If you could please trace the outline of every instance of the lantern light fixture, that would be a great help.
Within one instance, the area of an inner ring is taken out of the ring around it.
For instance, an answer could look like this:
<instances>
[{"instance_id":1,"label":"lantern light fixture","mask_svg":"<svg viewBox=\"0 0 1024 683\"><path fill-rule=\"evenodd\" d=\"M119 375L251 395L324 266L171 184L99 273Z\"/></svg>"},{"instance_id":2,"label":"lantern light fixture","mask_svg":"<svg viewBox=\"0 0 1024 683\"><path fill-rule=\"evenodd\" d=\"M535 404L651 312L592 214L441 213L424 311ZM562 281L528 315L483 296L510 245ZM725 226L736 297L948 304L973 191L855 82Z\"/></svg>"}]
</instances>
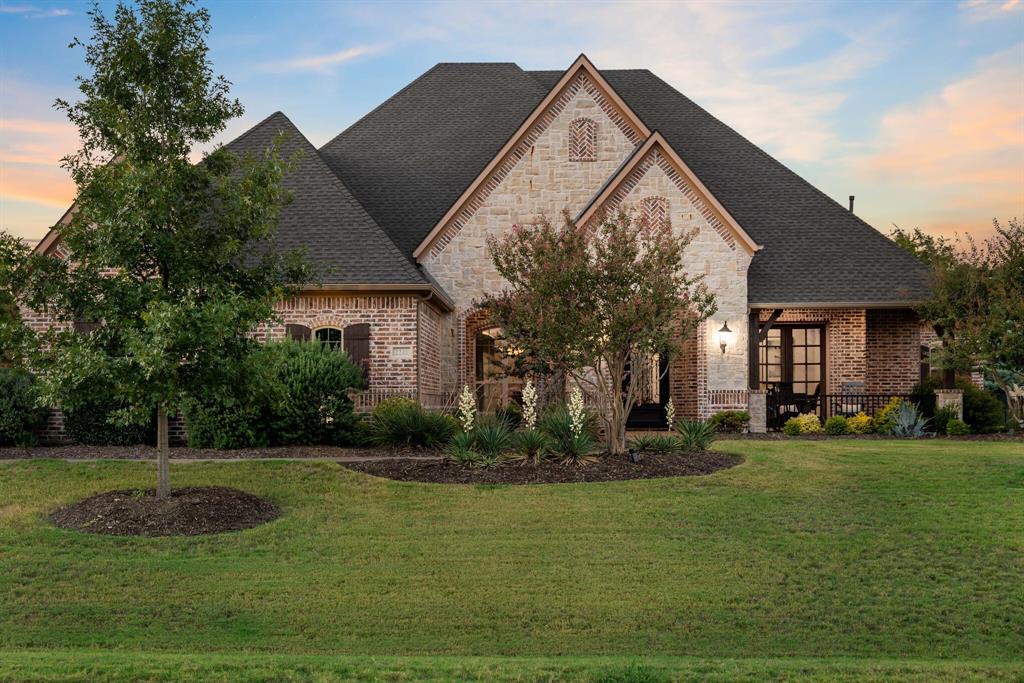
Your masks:
<instances>
[{"instance_id":1,"label":"lantern light fixture","mask_svg":"<svg viewBox=\"0 0 1024 683\"><path fill-rule=\"evenodd\" d=\"M727 320L725 321L722 327L718 332L718 340L723 356L725 353L728 345L732 343L733 339L733 333L728 326Z\"/></svg>"}]
</instances>

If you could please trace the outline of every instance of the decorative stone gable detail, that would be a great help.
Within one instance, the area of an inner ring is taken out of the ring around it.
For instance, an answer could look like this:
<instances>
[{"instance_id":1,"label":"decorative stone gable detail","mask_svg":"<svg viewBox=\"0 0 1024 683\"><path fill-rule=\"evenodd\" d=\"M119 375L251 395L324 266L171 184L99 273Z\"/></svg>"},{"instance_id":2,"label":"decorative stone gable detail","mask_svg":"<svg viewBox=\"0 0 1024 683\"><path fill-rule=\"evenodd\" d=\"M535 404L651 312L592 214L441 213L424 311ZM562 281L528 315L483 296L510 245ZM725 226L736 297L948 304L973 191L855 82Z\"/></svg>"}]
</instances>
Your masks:
<instances>
[{"instance_id":1,"label":"decorative stone gable detail","mask_svg":"<svg viewBox=\"0 0 1024 683\"><path fill-rule=\"evenodd\" d=\"M597 157L597 125L594 120L584 117L574 118L570 124L569 155L569 161L579 162L596 161Z\"/></svg>"},{"instance_id":2,"label":"decorative stone gable detail","mask_svg":"<svg viewBox=\"0 0 1024 683\"><path fill-rule=\"evenodd\" d=\"M614 213L617 208L622 205L626 198L653 166L659 167L676 187L693 205L708 223L728 245L731 250L736 250L736 240L731 230L720 220L712 209L685 179L678 173L673 165L658 149L654 149L641 160L620 185L605 204L605 211L609 214ZM642 212L647 207L641 207Z\"/></svg>"},{"instance_id":3,"label":"decorative stone gable detail","mask_svg":"<svg viewBox=\"0 0 1024 683\"><path fill-rule=\"evenodd\" d=\"M604 113L633 145L639 145L643 140L640 133L622 116L614 105L586 75L582 73L571 81L526 132L515 146L497 166L457 214L440 232L430 247L429 258L437 258L451 241L463 228L523 157L529 154L534 144L579 93L583 92L590 96Z\"/></svg>"},{"instance_id":4,"label":"decorative stone gable detail","mask_svg":"<svg viewBox=\"0 0 1024 683\"><path fill-rule=\"evenodd\" d=\"M659 230L671 226L671 221L668 198L660 197L644 197L640 203L640 218L648 226Z\"/></svg>"}]
</instances>

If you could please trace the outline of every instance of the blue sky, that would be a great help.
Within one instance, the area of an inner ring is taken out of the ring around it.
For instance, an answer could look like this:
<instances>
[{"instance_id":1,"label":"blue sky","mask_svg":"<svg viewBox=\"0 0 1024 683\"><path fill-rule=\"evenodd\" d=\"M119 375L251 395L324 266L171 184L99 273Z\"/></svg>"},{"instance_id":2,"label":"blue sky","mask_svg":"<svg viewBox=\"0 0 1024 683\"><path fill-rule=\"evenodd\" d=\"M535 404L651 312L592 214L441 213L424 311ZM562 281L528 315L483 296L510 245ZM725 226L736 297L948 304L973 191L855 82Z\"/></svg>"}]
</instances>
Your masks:
<instances>
[{"instance_id":1,"label":"blue sky","mask_svg":"<svg viewBox=\"0 0 1024 683\"><path fill-rule=\"evenodd\" d=\"M884 232L894 223L946 233L956 230L985 235L993 218L1024 217L1024 2L1016 0L945 2L604 2L404 2L242 2L205 1L214 21L210 44L216 70L229 78L248 112L224 133L228 140L275 110L283 110L316 145L325 142L438 61L513 61L528 69L563 69L582 51L600 68L649 68L845 205L847 194L857 194L857 212ZM89 35L85 3L0 0L0 228L28 237L38 237L60 216L73 192L56 160L75 146L76 136L51 105L55 97L75 97L74 76L83 70L81 50L66 47L73 37Z\"/></svg>"}]
</instances>

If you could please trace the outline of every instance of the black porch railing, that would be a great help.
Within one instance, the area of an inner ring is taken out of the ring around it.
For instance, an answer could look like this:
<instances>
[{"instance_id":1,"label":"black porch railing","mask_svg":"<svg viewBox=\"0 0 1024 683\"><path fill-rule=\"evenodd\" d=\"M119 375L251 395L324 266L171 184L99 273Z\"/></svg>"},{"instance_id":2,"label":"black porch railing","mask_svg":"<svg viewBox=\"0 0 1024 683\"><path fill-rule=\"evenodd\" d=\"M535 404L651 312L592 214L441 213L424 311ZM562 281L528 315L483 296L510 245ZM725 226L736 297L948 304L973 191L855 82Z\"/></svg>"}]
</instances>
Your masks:
<instances>
[{"instance_id":1,"label":"black porch railing","mask_svg":"<svg viewBox=\"0 0 1024 683\"><path fill-rule=\"evenodd\" d=\"M871 416L884 407L895 397L917 404L919 410L928 416L933 416L936 408L936 397L932 395L919 396L879 393L870 394L862 393L798 395L770 389L766 395L767 421L768 430L780 431L787 420L802 414L815 413L823 422L834 415L849 417L861 412Z\"/></svg>"}]
</instances>

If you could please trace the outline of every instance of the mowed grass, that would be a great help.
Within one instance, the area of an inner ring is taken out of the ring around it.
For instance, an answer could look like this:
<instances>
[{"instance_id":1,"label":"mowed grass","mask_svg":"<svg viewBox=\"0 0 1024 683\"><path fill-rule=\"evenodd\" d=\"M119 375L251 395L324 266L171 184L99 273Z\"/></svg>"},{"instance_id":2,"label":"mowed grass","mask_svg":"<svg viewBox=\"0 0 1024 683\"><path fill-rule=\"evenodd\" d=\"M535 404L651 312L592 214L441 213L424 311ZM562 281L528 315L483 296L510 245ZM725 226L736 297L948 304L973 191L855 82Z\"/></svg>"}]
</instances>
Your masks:
<instances>
[{"instance_id":1,"label":"mowed grass","mask_svg":"<svg viewBox=\"0 0 1024 683\"><path fill-rule=\"evenodd\" d=\"M597 484L484 487L403 483L377 479L325 462L186 463L171 468L175 485L232 485L274 499L285 512L275 523L238 533L195 538L129 539L82 534L53 528L44 516L55 507L104 490L152 486L154 465L128 462L70 463L37 460L0 464L0 678L170 680L184 673L196 679L404 679L611 680L813 678L824 680L952 680L975 675L1017 681L1024 673L1024 446L1022 442L838 441L722 441L716 447L746 456L743 465L711 476Z\"/></svg>"}]
</instances>

